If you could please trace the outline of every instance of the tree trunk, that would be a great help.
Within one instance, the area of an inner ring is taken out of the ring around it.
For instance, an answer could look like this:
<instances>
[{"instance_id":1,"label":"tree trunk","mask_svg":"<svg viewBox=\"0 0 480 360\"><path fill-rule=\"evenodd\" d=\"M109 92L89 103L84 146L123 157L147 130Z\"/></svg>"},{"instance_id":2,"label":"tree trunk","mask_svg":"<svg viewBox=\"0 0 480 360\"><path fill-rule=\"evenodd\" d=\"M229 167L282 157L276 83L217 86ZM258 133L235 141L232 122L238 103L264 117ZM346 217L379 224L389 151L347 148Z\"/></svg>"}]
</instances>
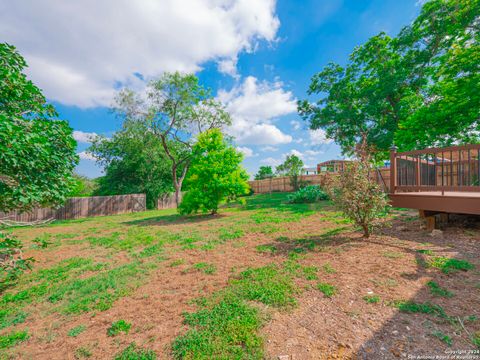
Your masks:
<instances>
[{"instance_id":1,"label":"tree trunk","mask_svg":"<svg viewBox=\"0 0 480 360\"><path fill-rule=\"evenodd\" d=\"M364 238L368 238L370 237L370 233L369 229L367 225L363 224L362 226L363 232L363 236Z\"/></svg>"}]
</instances>

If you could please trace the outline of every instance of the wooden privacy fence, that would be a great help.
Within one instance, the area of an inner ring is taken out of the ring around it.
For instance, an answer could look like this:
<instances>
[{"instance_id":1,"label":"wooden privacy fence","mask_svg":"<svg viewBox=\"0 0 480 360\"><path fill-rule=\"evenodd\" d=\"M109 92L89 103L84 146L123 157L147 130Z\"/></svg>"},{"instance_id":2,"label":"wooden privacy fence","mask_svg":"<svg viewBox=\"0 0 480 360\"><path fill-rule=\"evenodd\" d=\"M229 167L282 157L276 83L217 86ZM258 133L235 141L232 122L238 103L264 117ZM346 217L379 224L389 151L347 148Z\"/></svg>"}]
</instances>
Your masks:
<instances>
[{"instance_id":1,"label":"wooden privacy fence","mask_svg":"<svg viewBox=\"0 0 480 360\"><path fill-rule=\"evenodd\" d=\"M157 201L157 209L165 209L176 208L175 195L175 193L168 193L170 194L165 194L160 197ZM180 202L183 196L183 192L180 192L179 200Z\"/></svg>"},{"instance_id":2,"label":"wooden privacy fence","mask_svg":"<svg viewBox=\"0 0 480 360\"><path fill-rule=\"evenodd\" d=\"M143 211L146 211L146 198L145 194L129 194L125 195L104 196L84 197L75 197L67 199L64 205L57 209L51 208L38 208L29 212L21 213L16 211L8 213L0 212L0 218L4 218L11 221L22 222L30 222L51 219L62 220L120 214Z\"/></svg>"},{"instance_id":3,"label":"wooden privacy fence","mask_svg":"<svg viewBox=\"0 0 480 360\"><path fill-rule=\"evenodd\" d=\"M251 188L256 194L274 192L290 192L294 190L290 182L290 177L276 177L268 179L250 181L249 183ZM370 175L373 181L375 181L387 192L389 191L390 181L390 172L389 168L381 168L383 169L373 170ZM310 185L317 185L324 186L328 177L336 176L339 174L335 172L326 172L321 174L311 175L304 175L300 176L300 180L306 182Z\"/></svg>"}]
</instances>

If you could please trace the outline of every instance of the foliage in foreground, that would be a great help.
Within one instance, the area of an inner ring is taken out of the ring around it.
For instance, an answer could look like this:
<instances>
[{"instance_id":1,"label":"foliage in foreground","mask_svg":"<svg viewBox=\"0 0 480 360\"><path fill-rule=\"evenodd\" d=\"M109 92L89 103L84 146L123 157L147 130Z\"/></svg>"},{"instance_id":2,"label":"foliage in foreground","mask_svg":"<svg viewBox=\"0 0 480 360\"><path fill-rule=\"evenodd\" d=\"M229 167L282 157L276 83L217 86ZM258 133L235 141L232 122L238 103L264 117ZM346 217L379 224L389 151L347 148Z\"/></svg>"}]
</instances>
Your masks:
<instances>
[{"instance_id":1,"label":"foliage in foreground","mask_svg":"<svg viewBox=\"0 0 480 360\"><path fill-rule=\"evenodd\" d=\"M201 134L193 148L192 160L187 180L189 188L180 205L179 210L181 214L190 214L200 211L205 213L209 212L213 214L217 213L220 202L227 200L235 200L238 196L247 194L249 189L248 182L248 175L245 170L241 167L242 155L232 146L225 141L221 132L219 129L212 129Z\"/></svg>"},{"instance_id":2,"label":"foliage in foreground","mask_svg":"<svg viewBox=\"0 0 480 360\"><path fill-rule=\"evenodd\" d=\"M328 194L324 191L317 185L309 185L298 190L294 193L287 196L287 201L290 203L314 203L323 200L328 200L329 198Z\"/></svg>"},{"instance_id":3,"label":"foliage in foreground","mask_svg":"<svg viewBox=\"0 0 480 360\"><path fill-rule=\"evenodd\" d=\"M56 119L58 115L52 105L48 104L40 89L29 80L23 72L27 65L24 59L13 46L0 42L0 211L20 210L25 211L37 206L46 206L60 204L65 200L73 184L72 172L78 161L76 153L76 142L73 137L72 130L66 121L61 121Z\"/></svg>"},{"instance_id":4,"label":"foliage in foreground","mask_svg":"<svg viewBox=\"0 0 480 360\"><path fill-rule=\"evenodd\" d=\"M199 303L200 309L194 313L185 314L185 321L190 327L189 331L175 340L172 346L173 354L175 359L210 359L214 358L229 359L263 359L263 339L257 334L263 322L263 317L258 307L248 303L252 301L257 301L266 305L277 307L287 307L295 304L294 294L297 290L293 283L293 275L274 265L254 269L249 269L241 273L239 277L232 280L226 289L218 292L209 299L205 299Z\"/></svg>"}]
</instances>

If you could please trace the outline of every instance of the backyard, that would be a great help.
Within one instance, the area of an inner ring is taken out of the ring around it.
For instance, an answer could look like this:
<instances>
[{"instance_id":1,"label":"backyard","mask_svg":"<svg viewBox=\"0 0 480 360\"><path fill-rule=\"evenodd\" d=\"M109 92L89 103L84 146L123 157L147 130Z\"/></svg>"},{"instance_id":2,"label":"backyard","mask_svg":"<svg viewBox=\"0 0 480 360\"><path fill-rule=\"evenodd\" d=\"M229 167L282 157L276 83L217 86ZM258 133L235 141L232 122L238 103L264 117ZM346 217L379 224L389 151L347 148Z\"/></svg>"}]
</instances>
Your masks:
<instances>
[{"instance_id":1,"label":"backyard","mask_svg":"<svg viewBox=\"0 0 480 360\"><path fill-rule=\"evenodd\" d=\"M466 223L431 234L423 230L416 212L397 209L388 216L382 229L368 240L327 201L310 204L287 204L285 193L246 196L246 202L222 207L218 215L180 216L173 210L155 210L139 213L56 222L42 227L16 228L12 230L24 243L25 255L35 258L33 270L21 276L17 285L6 290L0 300L0 358L32 359L116 358L120 359L191 358L253 359L394 358L426 354L445 354L446 350L476 350L480 345L480 249L478 225Z\"/></svg>"}]
</instances>

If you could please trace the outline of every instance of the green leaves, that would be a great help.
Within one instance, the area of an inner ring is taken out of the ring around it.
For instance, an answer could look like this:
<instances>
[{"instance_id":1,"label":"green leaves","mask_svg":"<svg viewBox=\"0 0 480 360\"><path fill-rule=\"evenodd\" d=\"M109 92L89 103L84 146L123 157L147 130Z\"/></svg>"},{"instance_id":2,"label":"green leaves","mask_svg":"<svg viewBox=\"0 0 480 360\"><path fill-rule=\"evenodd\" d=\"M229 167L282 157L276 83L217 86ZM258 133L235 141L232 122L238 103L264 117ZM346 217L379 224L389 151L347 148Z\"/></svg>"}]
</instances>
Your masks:
<instances>
[{"instance_id":1,"label":"green leaves","mask_svg":"<svg viewBox=\"0 0 480 360\"><path fill-rule=\"evenodd\" d=\"M418 18L393 38L381 33L354 49L345 67L331 63L312 78L308 94L320 97L314 103L304 99L298 103L298 112L310 125L311 129L321 128L340 145L345 153L352 154L356 145L363 137L379 151L378 158L385 158L394 139L401 150L438 145L447 145L456 142L478 142L480 94L480 36L478 24L479 0L470 0L459 2L455 0L431 0L424 5Z\"/></svg>"},{"instance_id":2,"label":"green leaves","mask_svg":"<svg viewBox=\"0 0 480 360\"><path fill-rule=\"evenodd\" d=\"M240 195L245 195L248 191L248 175L244 169L240 166L242 159L242 154L236 151L234 147L230 145L225 141L221 132L219 129L211 129L199 135L197 143L193 146L193 150L191 164L187 180L188 190L183 199L179 209L180 213L185 214L191 214L199 211L204 212L216 213L220 202L226 200L233 200Z\"/></svg>"},{"instance_id":3,"label":"green leaves","mask_svg":"<svg viewBox=\"0 0 480 360\"><path fill-rule=\"evenodd\" d=\"M73 183L72 172L78 161L76 153L76 143L72 135L72 131L67 122L54 119L57 115L53 107L47 103L41 92L22 72L26 65L25 61L12 45L0 44L0 211L20 210L25 211L37 206L43 206L60 204L64 201Z\"/></svg>"}]
</instances>

